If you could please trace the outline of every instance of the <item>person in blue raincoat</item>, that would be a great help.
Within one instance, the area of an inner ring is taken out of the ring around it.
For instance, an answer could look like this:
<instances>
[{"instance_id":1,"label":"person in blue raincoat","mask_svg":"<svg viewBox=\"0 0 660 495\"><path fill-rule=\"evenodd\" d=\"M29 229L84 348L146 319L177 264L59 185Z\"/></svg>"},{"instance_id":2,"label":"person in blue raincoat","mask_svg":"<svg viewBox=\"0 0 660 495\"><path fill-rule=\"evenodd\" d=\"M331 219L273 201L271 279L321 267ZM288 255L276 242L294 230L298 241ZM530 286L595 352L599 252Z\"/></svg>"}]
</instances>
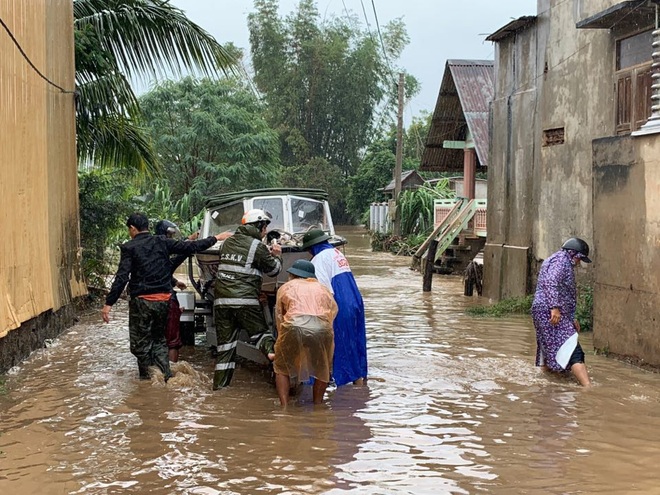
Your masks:
<instances>
[{"instance_id":1,"label":"person in blue raincoat","mask_svg":"<svg viewBox=\"0 0 660 495\"><path fill-rule=\"evenodd\" d=\"M333 362L333 378L337 386L358 381L367 377L366 323L363 300L345 256L328 242L330 236L321 230L313 229L306 233L303 238L302 249L309 251L312 255L311 261L315 268L317 279L331 291L338 306L338 312L333 324L335 348Z\"/></svg>"}]
</instances>

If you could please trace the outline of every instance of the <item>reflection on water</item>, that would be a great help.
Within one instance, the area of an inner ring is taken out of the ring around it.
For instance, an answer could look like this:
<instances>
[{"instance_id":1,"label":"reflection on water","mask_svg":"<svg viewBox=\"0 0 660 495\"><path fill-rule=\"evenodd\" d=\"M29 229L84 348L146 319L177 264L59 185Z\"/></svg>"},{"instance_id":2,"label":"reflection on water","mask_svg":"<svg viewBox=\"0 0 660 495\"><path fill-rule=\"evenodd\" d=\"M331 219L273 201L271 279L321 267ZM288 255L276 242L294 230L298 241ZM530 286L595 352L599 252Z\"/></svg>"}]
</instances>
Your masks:
<instances>
[{"instance_id":1,"label":"reflection on water","mask_svg":"<svg viewBox=\"0 0 660 495\"><path fill-rule=\"evenodd\" d=\"M0 398L0 492L18 494L102 494L129 493L222 495L231 494L487 494L660 494L660 477L657 466L660 425L658 377L601 357L588 355L588 364L596 385L590 390L581 389L570 379L546 377L533 366L534 336L530 318L474 319L464 315L464 308L479 301L463 297L461 279L436 277L432 293L421 293L421 277L407 268L409 260L370 252L367 238L352 230L346 252L364 296L367 311L370 378L366 387L347 386L330 391L327 403L315 408L308 389L287 409L281 409L267 373L255 368L239 368L231 388L211 392L212 362L203 345L184 349L174 377L167 385L157 377L148 382L138 381L135 363L128 350L126 306L117 307L112 325L103 325L97 315L92 315L9 375L7 395ZM592 348L588 336L582 347Z\"/></svg>"}]
</instances>

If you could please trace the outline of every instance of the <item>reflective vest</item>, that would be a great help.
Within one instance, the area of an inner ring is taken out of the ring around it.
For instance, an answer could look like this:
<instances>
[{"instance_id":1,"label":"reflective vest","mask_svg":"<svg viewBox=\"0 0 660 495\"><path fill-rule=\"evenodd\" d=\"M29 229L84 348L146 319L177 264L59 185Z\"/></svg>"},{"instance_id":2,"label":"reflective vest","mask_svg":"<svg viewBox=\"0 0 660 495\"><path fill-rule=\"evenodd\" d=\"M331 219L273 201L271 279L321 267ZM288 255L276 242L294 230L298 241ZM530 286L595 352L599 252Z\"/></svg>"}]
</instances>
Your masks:
<instances>
[{"instance_id":1,"label":"reflective vest","mask_svg":"<svg viewBox=\"0 0 660 495\"><path fill-rule=\"evenodd\" d=\"M267 247L261 240L260 232L254 225L243 225L238 228L234 235L225 240L220 249L220 259L214 289L215 305L234 306L259 305L258 297L261 290L263 275L276 276L281 271L282 265L281 259L272 255Z\"/></svg>"}]
</instances>

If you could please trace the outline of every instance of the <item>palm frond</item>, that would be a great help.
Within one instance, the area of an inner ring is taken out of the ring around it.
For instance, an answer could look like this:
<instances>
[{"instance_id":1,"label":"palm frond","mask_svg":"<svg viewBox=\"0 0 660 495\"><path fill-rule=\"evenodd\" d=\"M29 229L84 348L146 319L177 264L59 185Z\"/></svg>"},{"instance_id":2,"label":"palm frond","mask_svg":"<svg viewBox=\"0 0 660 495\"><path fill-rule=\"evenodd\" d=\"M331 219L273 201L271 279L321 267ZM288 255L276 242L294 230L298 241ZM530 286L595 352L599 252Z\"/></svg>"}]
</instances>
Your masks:
<instances>
[{"instance_id":1,"label":"palm frond","mask_svg":"<svg viewBox=\"0 0 660 495\"><path fill-rule=\"evenodd\" d=\"M77 118L82 122L88 122L97 117L102 117L116 114L128 117L140 116L140 109L138 101L129 83L121 73L109 73L96 78L90 74L77 72L76 76L78 95L76 102L76 110Z\"/></svg>"},{"instance_id":2,"label":"palm frond","mask_svg":"<svg viewBox=\"0 0 660 495\"><path fill-rule=\"evenodd\" d=\"M166 0L73 0L75 28L82 29L91 26L106 50L114 54L121 69L130 77L134 76L143 78L168 76L172 74L181 75L186 71L193 72L197 71L209 76L221 73L233 72L238 61L228 52L207 32L188 19L183 11L173 6Z\"/></svg>"},{"instance_id":3,"label":"palm frond","mask_svg":"<svg viewBox=\"0 0 660 495\"><path fill-rule=\"evenodd\" d=\"M161 170L160 164L147 130L128 118L120 115L110 115L102 117L95 118L92 125L88 125L81 129L77 137L78 159L82 167L89 162L104 168L108 167L121 168L138 172L144 178L158 176Z\"/></svg>"}]
</instances>

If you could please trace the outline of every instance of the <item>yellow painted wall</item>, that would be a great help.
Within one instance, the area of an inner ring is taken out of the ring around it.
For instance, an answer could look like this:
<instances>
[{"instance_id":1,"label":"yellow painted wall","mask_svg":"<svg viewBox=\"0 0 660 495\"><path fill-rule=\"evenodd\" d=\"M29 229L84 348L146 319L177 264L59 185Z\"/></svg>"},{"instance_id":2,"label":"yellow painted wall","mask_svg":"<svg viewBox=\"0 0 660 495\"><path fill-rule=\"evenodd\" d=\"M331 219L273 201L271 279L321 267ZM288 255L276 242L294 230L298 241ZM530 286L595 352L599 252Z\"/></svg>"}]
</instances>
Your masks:
<instances>
[{"instance_id":1,"label":"yellow painted wall","mask_svg":"<svg viewBox=\"0 0 660 495\"><path fill-rule=\"evenodd\" d=\"M45 81L29 64L4 29L0 26L0 230L2 237L0 244L0 337L30 319L50 309L57 310L86 291L79 268L79 226L75 131L74 95L70 92L63 92ZM16 39L27 56L43 75L67 91L74 91L73 13L71 0L0 0L0 17Z\"/></svg>"}]
</instances>

